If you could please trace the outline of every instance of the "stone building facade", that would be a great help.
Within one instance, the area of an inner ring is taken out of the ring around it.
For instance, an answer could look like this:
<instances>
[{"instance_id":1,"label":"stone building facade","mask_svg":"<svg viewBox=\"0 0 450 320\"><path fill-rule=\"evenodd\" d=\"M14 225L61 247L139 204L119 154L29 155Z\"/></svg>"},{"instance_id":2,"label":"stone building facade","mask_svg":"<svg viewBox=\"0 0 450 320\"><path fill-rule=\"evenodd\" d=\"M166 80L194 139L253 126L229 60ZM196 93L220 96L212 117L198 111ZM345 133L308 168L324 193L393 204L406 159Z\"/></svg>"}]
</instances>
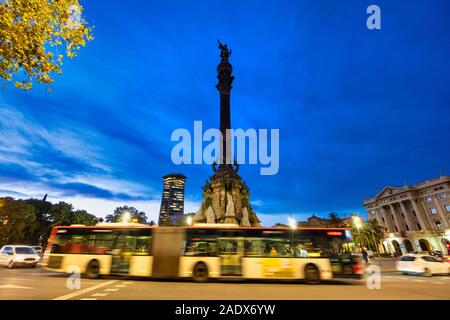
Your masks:
<instances>
[{"instance_id":1,"label":"stone building facade","mask_svg":"<svg viewBox=\"0 0 450 320\"><path fill-rule=\"evenodd\" d=\"M352 221L351 217L337 218L334 222L332 219L319 217L313 214L312 216L308 217L306 221L299 221L298 223L298 227L305 228L347 228L351 226Z\"/></svg>"},{"instance_id":2,"label":"stone building facade","mask_svg":"<svg viewBox=\"0 0 450 320\"><path fill-rule=\"evenodd\" d=\"M450 255L450 176L442 176L418 184L399 187L387 186L374 197L363 201L369 218L374 219L386 230L381 250L388 253L404 254L408 252L438 250Z\"/></svg>"}]
</instances>

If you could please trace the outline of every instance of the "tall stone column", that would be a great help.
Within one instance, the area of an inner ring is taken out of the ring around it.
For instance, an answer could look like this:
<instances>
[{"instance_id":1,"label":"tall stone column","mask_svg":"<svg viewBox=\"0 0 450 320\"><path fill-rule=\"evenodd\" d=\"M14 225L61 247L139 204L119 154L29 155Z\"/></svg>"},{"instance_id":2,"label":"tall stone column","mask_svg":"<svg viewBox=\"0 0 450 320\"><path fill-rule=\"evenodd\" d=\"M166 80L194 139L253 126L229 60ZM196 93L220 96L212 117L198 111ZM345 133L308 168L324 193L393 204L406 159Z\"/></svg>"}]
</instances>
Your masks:
<instances>
[{"instance_id":1,"label":"tall stone column","mask_svg":"<svg viewBox=\"0 0 450 320\"><path fill-rule=\"evenodd\" d=\"M407 210L405 205L404 205L403 201L400 201L400 206L402 211L405 216L406 221L409 227L410 231L413 231L417 229L417 227L414 222L410 214Z\"/></svg>"},{"instance_id":2,"label":"tall stone column","mask_svg":"<svg viewBox=\"0 0 450 320\"><path fill-rule=\"evenodd\" d=\"M410 199L410 201L412 204L412 205L417 217L422 229L422 230L426 230L430 228L429 225L428 221L426 220L427 218L423 216L423 211L418 207L420 206L416 203L415 199ZM425 213L426 215L426 212Z\"/></svg>"},{"instance_id":3,"label":"tall stone column","mask_svg":"<svg viewBox=\"0 0 450 320\"><path fill-rule=\"evenodd\" d=\"M380 213L378 209L377 208L375 212L377 220L381 226L386 227L386 223L384 222L383 222L382 218L382 214Z\"/></svg>"},{"instance_id":4,"label":"tall stone column","mask_svg":"<svg viewBox=\"0 0 450 320\"><path fill-rule=\"evenodd\" d=\"M395 229L392 224L391 220L383 206L381 206L381 210L387 226L388 230L388 232L394 232L395 230Z\"/></svg>"},{"instance_id":5,"label":"tall stone column","mask_svg":"<svg viewBox=\"0 0 450 320\"><path fill-rule=\"evenodd\" d=\"M389 205L391 213L391 214L393 217L394 221L394 225L397 226L398 232L403 231L404 231L404 227L403 226L399 221L400 220L396 213L394 206L391 202Z\"/></svg>"},{"instance_id":6,"label":"tall stone column","mask_svg":"<svg viewBox=\"0 0 450 320\"><path fill-rule=\"evenodd\" d=\"M230 164L232 163L231 154L232 153L231 146L231 138L229 132L231 128L230 96L233 81L235 77L231 75L233 69L228 59L231 54L231 50L229 50L226 44L224 45L219 42L219 47L221 50L221 61L217 67L217 73L218 83L216 87L220 94L220 130L222 135L221 152L220 159L221 165Z\"/></svg>"},{"instance_id":7,"label":"tall stone column","mask_svg":"<svg viewBox=\"0 0 450 320\"><path fill-rule=\"evenodd\" d=\"M445 230L446 229L450 227L450 226L444 212L443 211L441 206L438 201L436 196L433 196L433 202L435 205L437 210L440 217L440 219Z\"/></svg>"}]
</instances>

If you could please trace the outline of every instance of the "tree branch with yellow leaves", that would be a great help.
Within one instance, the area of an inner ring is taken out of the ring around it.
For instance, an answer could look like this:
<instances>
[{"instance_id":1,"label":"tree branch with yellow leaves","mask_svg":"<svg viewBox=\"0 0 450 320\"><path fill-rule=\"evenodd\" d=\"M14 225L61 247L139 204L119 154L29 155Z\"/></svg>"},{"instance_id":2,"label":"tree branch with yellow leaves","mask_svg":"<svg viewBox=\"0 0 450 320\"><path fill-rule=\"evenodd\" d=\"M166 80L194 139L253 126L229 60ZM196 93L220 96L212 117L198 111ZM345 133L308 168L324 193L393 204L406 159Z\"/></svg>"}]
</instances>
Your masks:
<instances>
[{"instance_id":1,"label":"tree branch with yellow leaves","mask_svg":"<svg viewBox=\"0 0 450 320\"><path fill-rule=\"evenodd\" d=\"M13 82L17 88L28 90L32 88L34 82L46 84L50 84L54 81L53 76L62 72L63 57L74 58L81 47L85 46L86 42L93 39L92 29L82 17L83 9L77 0L0 0L0 76L7 81Z\"/></svg>"}]
</instances>

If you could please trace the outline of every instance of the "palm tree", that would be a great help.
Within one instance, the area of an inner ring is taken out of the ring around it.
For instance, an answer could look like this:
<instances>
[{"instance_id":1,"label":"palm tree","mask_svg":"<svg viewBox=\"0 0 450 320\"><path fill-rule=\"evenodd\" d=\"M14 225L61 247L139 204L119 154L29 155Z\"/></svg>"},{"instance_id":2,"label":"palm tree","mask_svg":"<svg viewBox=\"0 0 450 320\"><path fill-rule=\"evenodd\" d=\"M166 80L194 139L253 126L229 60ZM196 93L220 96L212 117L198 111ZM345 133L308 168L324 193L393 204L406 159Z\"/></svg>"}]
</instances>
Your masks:
<instances>
[{"instance_id":1,"label":"palm tree","mask_svg":"<svg viewBox=\"0 0 450 320\"><path fill-rule=\"evenodd\" d=\"M368 221L367 220L368 228L372 234L374 242L378 247L378 245L382 240L384 236L384 232L382 227L378 224L377 220L373 219L372 219Z\"/></svg>"},{"instance_id":2,"label":"palm tree","mask_svg":"<svg viewBox=\"0 0 450 320\"><path fill-rule=\"evenodd\" d=\"M366 221L359 226L352 225L352 231L354 238L355 242L359 243L363 247L365 246L373 251L375 249L379 258L380 258L379 247L378 245L381 241L383 237L384 233L381 227L375 219Z\"/></svg>"}]
</instances>

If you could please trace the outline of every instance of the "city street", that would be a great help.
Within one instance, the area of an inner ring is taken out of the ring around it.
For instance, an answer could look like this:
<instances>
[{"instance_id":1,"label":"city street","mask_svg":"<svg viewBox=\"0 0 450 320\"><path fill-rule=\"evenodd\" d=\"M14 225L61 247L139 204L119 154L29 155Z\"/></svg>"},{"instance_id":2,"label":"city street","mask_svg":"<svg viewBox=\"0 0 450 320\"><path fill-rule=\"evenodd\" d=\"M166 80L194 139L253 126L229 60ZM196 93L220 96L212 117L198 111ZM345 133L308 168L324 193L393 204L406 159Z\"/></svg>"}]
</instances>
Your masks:
<instances>
[{"instance_id":1,"label":"city street","mask_svg":"<svg viewBox=\"0 0 450 320\"><path fill-rule=\"evenodd\" d=\"M406 276L391 272L383 273L381 277L381 289L375 289L371 290L366 287L366 280L335 280L319 285L308 285L301 283L260 282L224 281L218 281L206 283L194 283L187 281L154 281L112 277L108 277L96 280L81 279L81 289L69 290L66 285L67 275L50 273L41 268L31 269L12 269L0 268L0 299L74 300L95 300L124 299L149 300L160 299L164 300L173 299L189 300L194 299L228 299L239 300L262 299L274 300L279 299L413 299L450 299L450 276L436 276L428 278L419 276Z\"/></svg>"}]
</instances>

